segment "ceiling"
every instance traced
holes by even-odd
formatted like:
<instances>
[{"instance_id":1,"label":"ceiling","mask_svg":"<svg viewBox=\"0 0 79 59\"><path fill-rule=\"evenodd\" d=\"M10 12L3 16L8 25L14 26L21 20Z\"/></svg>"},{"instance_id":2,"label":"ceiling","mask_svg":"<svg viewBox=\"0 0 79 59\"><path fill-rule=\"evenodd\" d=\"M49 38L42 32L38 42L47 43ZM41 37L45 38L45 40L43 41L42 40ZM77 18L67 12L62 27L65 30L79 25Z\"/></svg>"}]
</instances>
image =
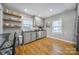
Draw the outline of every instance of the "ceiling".
<instances>
[{"instance_id":1,"label":"ceiling","mask_svg":"<svg viewBox=\"0 0 79 59\"><path fill-rule=\"evenodd\" d=\"M31 15L34 15L45 18L46 17L47 17L61 13L65 11L71 10L76 8L76 4L74 3L3 3L2 5L7 8L11 9L24 13Z\"/></svg>"}]
</instances>

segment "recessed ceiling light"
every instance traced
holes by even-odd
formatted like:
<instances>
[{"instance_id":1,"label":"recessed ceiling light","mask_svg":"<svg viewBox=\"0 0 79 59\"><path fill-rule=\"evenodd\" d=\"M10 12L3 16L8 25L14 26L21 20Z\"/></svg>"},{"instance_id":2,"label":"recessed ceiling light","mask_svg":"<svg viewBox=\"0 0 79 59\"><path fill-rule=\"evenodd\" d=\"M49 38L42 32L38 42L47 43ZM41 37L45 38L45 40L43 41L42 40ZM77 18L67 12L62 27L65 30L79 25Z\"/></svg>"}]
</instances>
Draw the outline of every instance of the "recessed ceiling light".
<instances>
[{"instance_id":1,"label":"recessed ceiling light","mask_svg":"<svg viewBox=\"0 0 79 59\"><path fill-rule=\"evenodd\" d=\"M27 9L24 9L25 12L27 12Z\"/></svg>"},{"instance_id":2,"label":"recessed ceiling light","mask_svg":"<svg viewBox=\"0 0 79 59\"><path fill-rule=\"evenodd\" d=\"M39 17L41 16L39 15L38 15Z\"/></svg>"},{"instance_id":3,"label":"recessed ceiling light","mask_svg":"<svg viewBox=\"0 0 79 59\"><path fill-rule=\"evenodd\" d=\"M50 9L48 10L51 12L54 10Z\"/></svg>"}]
</instances>

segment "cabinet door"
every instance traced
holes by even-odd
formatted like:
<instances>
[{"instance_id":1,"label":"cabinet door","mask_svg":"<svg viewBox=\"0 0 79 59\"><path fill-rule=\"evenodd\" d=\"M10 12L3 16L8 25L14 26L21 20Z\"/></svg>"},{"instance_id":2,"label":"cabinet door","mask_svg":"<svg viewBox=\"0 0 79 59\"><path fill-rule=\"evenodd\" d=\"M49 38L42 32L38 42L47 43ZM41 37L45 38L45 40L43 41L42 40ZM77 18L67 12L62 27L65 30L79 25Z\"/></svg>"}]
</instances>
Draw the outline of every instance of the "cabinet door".
<instances>
[{"instance_id":1,"label":"cabinet door","mask_svg":"<svg viewBox=\"0 0 79 59\"><path fill-rule=\"evenodd\" d=\"M44 20L43 19L39 17L35 17L33 22L34 26L44 26L43 23Z\"/></svg>"},{"instance_id":2,"label":"cabinet door","mask_svg":"<svg viewBox=\"0 0 79 59\"><path fill-rule=\"evenodd\" d=\"M42 31L41 33L41 37L45 37L46 35L46 31Z\"/></svg>"},{"instance_id":3,"label":"cabinet door","mask_svg":"<svg viewBox=\"0 0 79 59\"><path fill-rule=\"evenodd\" d=\"M39 31L38 39L39 38L43 37L42 36L42 31Z\"/></svg>"},{"instance_id":4,"label":"cabinet door","mask_svg":"<svg viewBox=\"0 0 79 59\"><path fill-rule=\"evenodd\" d=\"M32 32L31 35L31 39L32 41L36 40L36 32Z\"/></svg>"},{"instance_id":5,"label":"cabinet door","mask_svg":"<svg viewBox=\"0 0 79 59\"><path fill-rule=\"evenodd\" d=\"M44 35L43 34L43 31L41 31L41 39Z\"/></svg>"},{"instance_id":6,"label":"cabinet door","mask_svg":"<svg viewBox=\"0 0 79 59\"><path fill-rule=\"evenodd\" d=\"M25 33L24 34L24 44L27 43L31 42L31 33L29 32Z\"/></svg>"},{"instance_id":7,"label":"cabinet door","mask_svg":"<svg viewBox=\"0 0 79 59\"><path fill-rule=\"evenodd\" d=\"M46 31L43 31L43 35L45 38L47 34Z\"/></svg>"}]
</instances>

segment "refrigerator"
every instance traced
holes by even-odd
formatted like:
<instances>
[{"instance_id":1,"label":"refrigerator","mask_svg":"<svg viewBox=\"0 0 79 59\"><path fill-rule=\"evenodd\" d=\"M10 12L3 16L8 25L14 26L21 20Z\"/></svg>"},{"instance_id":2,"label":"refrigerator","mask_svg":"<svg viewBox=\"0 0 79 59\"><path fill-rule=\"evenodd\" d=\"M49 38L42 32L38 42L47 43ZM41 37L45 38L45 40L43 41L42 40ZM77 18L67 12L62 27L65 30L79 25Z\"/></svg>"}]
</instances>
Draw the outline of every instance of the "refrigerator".
<instances>
[{"instance_id":1,"label":"refrigerator","mask_svg":"<svg viewBox=\"0 0 79 59\"><path fill-rule=\"evenodd\" d=\"M77 44L76 50L79 51L79 18L78 16L77 25L77 38L76 43L77 41L76 46Z\"/></svg>"}]
</instances>

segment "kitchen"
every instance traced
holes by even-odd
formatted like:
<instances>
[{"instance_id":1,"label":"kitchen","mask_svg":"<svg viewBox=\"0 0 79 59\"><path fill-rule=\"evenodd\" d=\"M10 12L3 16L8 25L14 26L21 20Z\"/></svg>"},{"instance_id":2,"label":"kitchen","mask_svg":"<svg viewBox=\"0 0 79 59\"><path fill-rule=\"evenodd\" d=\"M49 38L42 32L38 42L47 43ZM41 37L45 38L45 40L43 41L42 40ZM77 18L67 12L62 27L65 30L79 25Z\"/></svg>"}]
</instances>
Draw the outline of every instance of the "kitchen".
<instances>
[{"instance_id":1,"label":"kitchen","mask_svg":"<svg viewBox=\"0 0 79 59\"><path fill-rule=\"evenodd\" d=\"M5 36L4 40L1 41L1 40L0 41L2 44L0 44L1 45L0 48L2 48L3 51L0 53L7 54L8 53L8 54L12 54L12 52L11 53L9 52L9 49L12 50L12 48L13 48L13 52L14 52L16 46L20 46L21 45L31 44L32 42L35 42L43 39L48 37L48 38L54 38L58 40L65 41L70 43L74 43L75 42L74 31L76 33L76 29L74 29L74 22L75 22L76 17L78 16L76 15L77 13L76 12L77 12L76 5L75 3L72 3L72 4L52 4L52 3L51 4L32 4L30 3L28 4L27 2L26 4L18 4L18 3L14 4L11 3L9 4L9 3L2 3L2 4L0 4L0 15L1 17L0 18L1 20L0 20L1 23L0 23L0 27L1 29L0 29L0 33L2 36ZM6 50L5 49L3 50L3 48L5 48L6 46L9 46L9 49ZM2 39L3 37L0 37L0 39ZM56 6L60 8L56 8ZM15 53L13 53L13 56ZM54 13L53 11L55 11ZM52 16L52 14L54 15ZM54 19L56 19L56 21ZM64 20L62 21L62 19ZM52 22L52 20L54 21ZM56 27L58 27L57 29ZM5 42L6 44L4 44ZM6 51L8 52L6 53ZM52 9L53 6L53 9ZM53 9L55 9L53 10ZM71 24L70 23L71 22ZM64 24L62 25L62 24ZM17 43L15 44L15 43ZM65 8L64 7L65 7ZM56 9L55 8L56 8ZM59 11L60 10L60 11ZM57 16L56 16L57 15ZM69 16L68 16L69 15ZM57 23L58 23L58 24ZM57 24L57 25L56 24ZM54 27L55 27L55 28ZM53 28L54 28L54 29ZM7 39L7 40L6 39ZM63 40L64 39L64 40ZM5 40L6 40L6 41ZM14 42L15 41L15 42ZM6 42L7 42L7 43ZM12 46L11 46L12 45ZM13 47L14 47L14 48Z\"/></svg>"}]
</instances>

